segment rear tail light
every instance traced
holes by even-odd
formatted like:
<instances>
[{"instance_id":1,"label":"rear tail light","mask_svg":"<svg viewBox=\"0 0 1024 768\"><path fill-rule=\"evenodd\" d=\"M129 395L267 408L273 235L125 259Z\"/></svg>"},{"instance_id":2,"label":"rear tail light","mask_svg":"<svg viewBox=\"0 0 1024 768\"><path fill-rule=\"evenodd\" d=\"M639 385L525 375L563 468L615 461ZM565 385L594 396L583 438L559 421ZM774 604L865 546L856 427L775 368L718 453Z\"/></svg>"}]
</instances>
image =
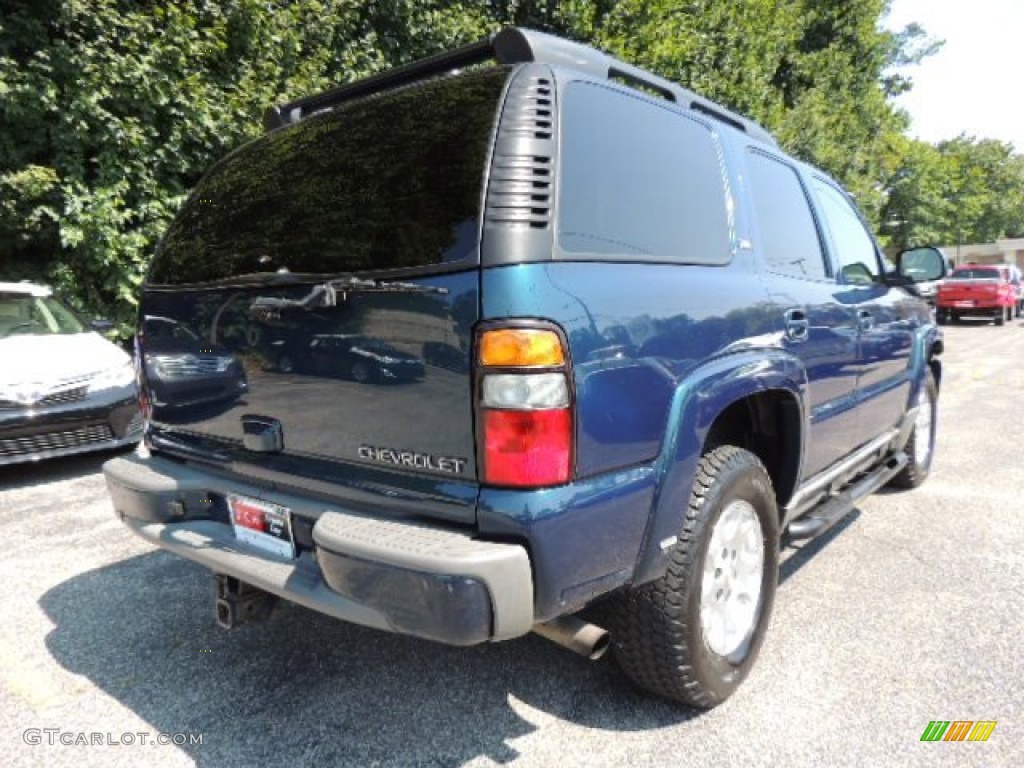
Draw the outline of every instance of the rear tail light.
<instances>
[{"instance_id":1,"label":"rear tail light","mask_svg":"<svg viewBox=\"0 0 1024 768\"><path fill-rule=\"evenodd\" d=\"M152 418L152 403L148 391L148 385L145 373L143 334L140 330L136 335L134 341L134 361L136 380L137 397L141 415L147 424Z\"/></svg>"},{"instance_id":2,"label":"rear tail light","mask_svg":"<svg viewBox=\"0 0 1024 768\"><path fill-rule=\"evenodd\" d=\"M483 330L478 337L477 350L481 480L486 484L516 487L539 487L564 484L572 478L574 432L569 370L563 337L555 331L545 328L503 328Z\"/></svg>"},{"instance_id":3,"label":"rear tail light","mask_svg":"<svg viewBox=\"0 0 1024 768\"><path fill-rule=\"evenodd\" d=\"M487 366L551 366L562 365L566 359L559 335L551 330L543 329L515 328L513 329L496 329L483 332L480 337L479 358L481 364Z\"/></svg>"}]
</instances>

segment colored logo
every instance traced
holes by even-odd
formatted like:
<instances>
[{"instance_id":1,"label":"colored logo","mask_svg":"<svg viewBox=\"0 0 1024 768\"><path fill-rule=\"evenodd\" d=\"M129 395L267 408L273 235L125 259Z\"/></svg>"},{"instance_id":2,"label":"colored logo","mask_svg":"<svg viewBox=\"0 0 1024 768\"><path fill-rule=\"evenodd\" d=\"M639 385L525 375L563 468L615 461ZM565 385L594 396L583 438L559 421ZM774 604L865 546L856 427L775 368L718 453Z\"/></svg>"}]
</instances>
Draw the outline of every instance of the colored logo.
<instances>
[{"instance_id":1,"label":"colored logo","mask_svg":"<svg viewBox=\"0 0 1024 768\"><path fill-rule=\"evenodd\" d=\"M930 721L923 733L920 740L929 742L940 741L988 741L998 721Z\"/></svg>"}]
</instances>

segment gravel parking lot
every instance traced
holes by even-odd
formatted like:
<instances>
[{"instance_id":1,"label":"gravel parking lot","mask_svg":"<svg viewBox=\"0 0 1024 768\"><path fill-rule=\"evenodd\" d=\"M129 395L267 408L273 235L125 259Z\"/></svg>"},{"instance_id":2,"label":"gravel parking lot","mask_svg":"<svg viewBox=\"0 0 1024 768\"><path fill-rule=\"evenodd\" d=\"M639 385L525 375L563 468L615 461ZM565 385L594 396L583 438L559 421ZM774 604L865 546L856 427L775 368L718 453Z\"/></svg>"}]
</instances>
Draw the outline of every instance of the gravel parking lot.
<instances>
[{"instance_id":1,"label":"gravel parking lot","mask_svg":"<svg viewBox=\"0 0 1024 768\"><path fill-rule=\"evenodd\" d=\"M104 456L0 470L0 744L6 766L269 765L672 765L768 766L813 765L1020 765L1024 746L1024 586L1024 532L1019 505L1024 494L1024 322L1000 328L978 323L948 327L938 453L932 477L918 492L875 495L827 537L787 553L771 631L752 676L736 697L711 713L699 714L644 696L624 681L611 660L591 663L537 637L461 651L345 625L297 607L280 605L269 620L224 633L214 622L212 578L202 568L153 549L131 535L114 519L99 469ZM998 720L986 743L920 743L920 735L930 720ZM160 733L201 736L202 744L142 745ZM64 745L56 728L69 740L96 733L104 744Z\"/></svg>"}]
</instances>

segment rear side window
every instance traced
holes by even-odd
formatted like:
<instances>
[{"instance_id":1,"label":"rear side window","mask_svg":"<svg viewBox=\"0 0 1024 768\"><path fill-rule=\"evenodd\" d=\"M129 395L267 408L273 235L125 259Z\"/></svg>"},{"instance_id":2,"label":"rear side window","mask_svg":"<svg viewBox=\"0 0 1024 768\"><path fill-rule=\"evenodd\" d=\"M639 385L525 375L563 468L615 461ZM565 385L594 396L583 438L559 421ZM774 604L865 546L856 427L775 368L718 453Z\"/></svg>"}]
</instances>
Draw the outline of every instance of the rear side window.
<instances>
[{"instance_id":1,"label":"rear side window","mask_svg":"<svg viewBox=\"0 0 1024 768\"><path fill-rule=\"evenodd\" d=\"M758 152L751 152L747 154L748 181L760 235L760 249L768 269L779 274L814 279L824 279L826 275L824 258L818 233L806 194L795 169L791 166Z\"/></svg>"},{"instance_id":2,"label":"rear side window","mask_svg":"<svg viewBox=\"0 0 1024 768\"><path fill-rule=\"evenodd\" d=\"M569 253L605 256L627 256L650 260L710 264L728 263L731 253L726 187L715 139L707 126L665 107L598 85L580 82L569 84L563 99L558 232L560 248Z\"/></svg>"},{"instance_id":3,"label":"rear side window","mask_svg":"<svg viewBox=\"0 0 1024 768\"><path fill-rule=\"evenodd\" d=\"M480 203L489 141L508 70L492 69L435 81L354 102L259 138L229 156L204 177L170 228L156 256L149 279L150 284L205 283L249 274L286 271L293 273L324 275L373 270L404 269L443 264L477 264Z\"/></svg>"},{"instance_id":4,"label":"rear side window","mask_svg":"<svg viewBox=\"0 0 1024 768\"><path fill-rule=\"evenodd\" d=\"M999 280L1001 276L1000 272L995 269L983 269L974 268L972 269L962 269L954 271L949 275L948 279L959 280L981 279L994 280Z\"/></svg>"}]
</instances>

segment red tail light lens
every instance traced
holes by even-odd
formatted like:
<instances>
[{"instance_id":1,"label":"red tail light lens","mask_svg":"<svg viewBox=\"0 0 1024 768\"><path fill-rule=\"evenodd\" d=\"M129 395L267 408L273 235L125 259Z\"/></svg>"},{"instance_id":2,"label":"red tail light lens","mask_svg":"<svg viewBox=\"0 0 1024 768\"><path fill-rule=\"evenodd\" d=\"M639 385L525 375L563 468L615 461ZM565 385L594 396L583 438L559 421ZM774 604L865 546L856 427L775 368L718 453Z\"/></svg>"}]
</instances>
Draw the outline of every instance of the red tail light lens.
<instances>
[{"instance_id":1,"label":"red tail light lens","mask_svg":"<svg viewBox=\"0 0 1024 768\"><path fill-rule=\"evenodd\" d=\"M481 435L478 448L481 481L486 484L510 487L541 487L563 484L572 480L574 431L569 360L563 334L549 327L518 327L511 328L487 328L477 337L477 403Z\"/></svg>"},{"instance_id":2,"label":"red tail light lens","mask_svg":"<svg viewBox=\"0 0 1024 768\"><path fill-rule=\"evenodd\" d=\"M135 369L137 397L140 412L144 422L149 422L152 417L152 403L148 391L148 385L145 373L145 360L143 350L143 334L140 330L136 335L133 342L134 350L134 356L133 360Z\"/></svg>"},{"instance_id":3,"label":"red tail light lens","mask_svg":"<svg viewBox=\"0 0 1024 768\"><path fill-rule=\"evenodd\" d=\"M502 485L528 487L562 484L570 479L572 419L568 408L553 410L518 411L506 410L484 410L485 482Z\"/></svg>"}]
</instances>

